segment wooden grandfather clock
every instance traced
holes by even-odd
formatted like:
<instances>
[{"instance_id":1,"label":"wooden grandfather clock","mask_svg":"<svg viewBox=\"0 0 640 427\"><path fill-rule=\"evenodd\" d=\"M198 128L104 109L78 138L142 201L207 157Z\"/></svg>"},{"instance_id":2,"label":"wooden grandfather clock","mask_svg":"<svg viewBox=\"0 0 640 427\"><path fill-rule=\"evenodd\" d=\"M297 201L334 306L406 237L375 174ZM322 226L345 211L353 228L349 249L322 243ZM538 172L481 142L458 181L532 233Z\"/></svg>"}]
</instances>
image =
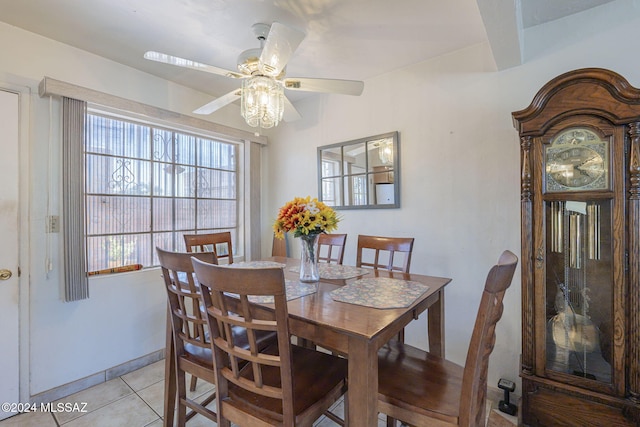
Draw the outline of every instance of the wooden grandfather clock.
<instances>
[{"instance_id":1,"label":"wooden grandfather clock","mask_svg":"<svg viewBox=\"0 0 640 427\"><path fill-rule=\"evenodd\" d=\"M633 87L621 76L609 70L589 68L572 71L554 78L536 94L530 106L512 114L521 144L522 344L521 367L523 424L533 426L640 426L640 90Z\"/></svg>"}]
</instances>

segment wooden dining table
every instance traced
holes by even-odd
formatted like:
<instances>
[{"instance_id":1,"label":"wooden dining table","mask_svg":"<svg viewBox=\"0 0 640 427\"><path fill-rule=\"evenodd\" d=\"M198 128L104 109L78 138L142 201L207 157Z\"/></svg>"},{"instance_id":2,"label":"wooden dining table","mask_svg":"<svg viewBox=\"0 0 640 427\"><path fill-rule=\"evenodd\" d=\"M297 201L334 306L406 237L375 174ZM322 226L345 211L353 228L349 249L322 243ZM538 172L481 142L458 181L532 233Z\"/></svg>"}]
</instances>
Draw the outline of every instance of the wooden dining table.
<instances>
[{"instance_id":1,"label":"wooden dining table","mask_svg":"<svg viewBox=\"0 0 640 427\"><path fill-rule=\"evenodd\" d=\"M348 360L348 425L352 427L369 427L377 425L378 350L427 309L429 351L443 357L445 352L444 319L444 289L452 279L425 275L364 269L362 274L346 279L319 279L316 292L287 301L291 335L344 355ZM420 295L407 307L383 309L333 300L331 292L362 278L389 278L415 282L428 286L428 290ZM291 271L300 265L300 260L281 257L271 257L264 260L284 264L285 278L294 281L298 279L298 273ZM171 333L167 333L167 375L174 370L170 367L173 351L169 345ZM166 376L165 393L175 393L175 385L170 377ZM165 423L172 418L172 413L165 407ZM260 304L260 309L269 310L272 304Z\"/></svg>"}]
</instances>

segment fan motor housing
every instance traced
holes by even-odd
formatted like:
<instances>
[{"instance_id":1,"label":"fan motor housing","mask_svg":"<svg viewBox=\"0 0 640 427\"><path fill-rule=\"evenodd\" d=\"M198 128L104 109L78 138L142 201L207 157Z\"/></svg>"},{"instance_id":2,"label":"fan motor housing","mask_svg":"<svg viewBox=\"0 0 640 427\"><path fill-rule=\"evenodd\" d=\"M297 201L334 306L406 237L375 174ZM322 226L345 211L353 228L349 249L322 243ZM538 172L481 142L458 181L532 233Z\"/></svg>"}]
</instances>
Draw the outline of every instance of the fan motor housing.
<instances>
[{"instance_id":1,"label":"fan motor housing","mask_svg":"<svg viewBox=\"0 0 640 427\"><path fill-rule=\"evenodd\" d=\"M237 67L240 72L248 75L252 75L259 71L258 66L260 56L262 52L262 48L254 48L243 51L240 55L237 60Z\"/></svg>"},{"instance_id":2,"label":"fan motor housing","mask_svg":"<svg viewBox=\"0 0 640 427\"><path fill-rule=\"evenodd\" d=\"M262 75L259 69L259 62L263 47L263 43L268 36L272 25L261 23L257 23L252 26L252 30L257 39L260 41L261 47L257 48L248 49L244 51L238 56L237 63L237 67L240 72L247 75ZM278 76L274 77L279 80L285 77L286 71L286 66Z\"/></svg>"}]
</instances>

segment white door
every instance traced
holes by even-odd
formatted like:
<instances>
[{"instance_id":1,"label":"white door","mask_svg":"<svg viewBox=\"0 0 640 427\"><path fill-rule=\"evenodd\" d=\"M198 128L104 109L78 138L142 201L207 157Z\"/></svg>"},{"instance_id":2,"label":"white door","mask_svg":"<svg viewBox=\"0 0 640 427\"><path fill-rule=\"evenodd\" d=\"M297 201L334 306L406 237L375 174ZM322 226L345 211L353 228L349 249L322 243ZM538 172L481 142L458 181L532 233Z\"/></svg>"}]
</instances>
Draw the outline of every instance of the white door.
<instances>
[{"instance_id":1,"label":"white door","mask_svg":"<svg viewBox=\"0 0 640 427\"><path fill-rule=\"evenodd\" d=\"M19 223L18 218L18 210L19 204L18 194L19 160L18 156L19 126L19 94L6 91L0 89L0 151L2 155L2 163L0 170L0 233L2 237L0 245L0 344L0 367L2 367L2 379L0 383L0 403L18 403L19 395L19 319L18 238ZM16 414L5 411L3 407L0 411L0 420Z\"/></svg>"}]
</instances>

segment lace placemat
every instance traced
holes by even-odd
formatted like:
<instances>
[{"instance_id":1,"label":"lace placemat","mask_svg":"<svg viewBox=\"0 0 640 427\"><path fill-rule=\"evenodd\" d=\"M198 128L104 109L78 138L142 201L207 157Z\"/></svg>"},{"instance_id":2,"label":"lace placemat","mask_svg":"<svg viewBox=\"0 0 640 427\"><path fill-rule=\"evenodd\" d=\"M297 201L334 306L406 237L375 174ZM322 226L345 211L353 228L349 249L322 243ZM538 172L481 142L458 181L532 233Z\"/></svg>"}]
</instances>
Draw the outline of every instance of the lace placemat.
<instances>
[{"instance_id":1,"label":"lace placemat","mask_svg":"<svg viewBox=\"0 0 640 427\"><path fill-rule=\"evenodd\" d=\"M318 272L321 279L348 279L364 275L369 273L371 269L367 269L337 264L322 263L318 263ZM289 268L290 272L300 273L300 265Z\"/></svg>"},{"instance_id":2,"label":"lace placemat","mask_svg":"<svg viewBox=\"0 0 640 427\"><path fill-rule=\"evenodd\" d=\"M429 289L429 286L423 284L418 282L389 278L376 277L378 278L363 278L342 287L331 292L332 299L336 301L382 309L397 308L401 308L410 306L421 295Z\"/></svg>"},{"instance_id":3,"label":"lace placemat","mask_svg":"<svg viewBox=\"0 0 640 427\"><path fill-rule=\"evenodd\" d=\"M272 261L244 261L225 265L226 267L233 268L249 268L253 269L274 267L278 267L282 268L286 267L286 264L276 262Z\"/></svg>"},{"instance_id":4,"label":"lace placemat","mask_svg":"<svg viewBox=\"0 0 640 427\"><path fill-rule=\"evenodd\" d=\"M285 290L287 302L288 301L299 298L303 296L315 293L317 290L317 283L304 283L297 281L285 280ZM275 302L273 296L249 296L249 301L253 303L267 304Z\"/></svg>"}]
</instances>

